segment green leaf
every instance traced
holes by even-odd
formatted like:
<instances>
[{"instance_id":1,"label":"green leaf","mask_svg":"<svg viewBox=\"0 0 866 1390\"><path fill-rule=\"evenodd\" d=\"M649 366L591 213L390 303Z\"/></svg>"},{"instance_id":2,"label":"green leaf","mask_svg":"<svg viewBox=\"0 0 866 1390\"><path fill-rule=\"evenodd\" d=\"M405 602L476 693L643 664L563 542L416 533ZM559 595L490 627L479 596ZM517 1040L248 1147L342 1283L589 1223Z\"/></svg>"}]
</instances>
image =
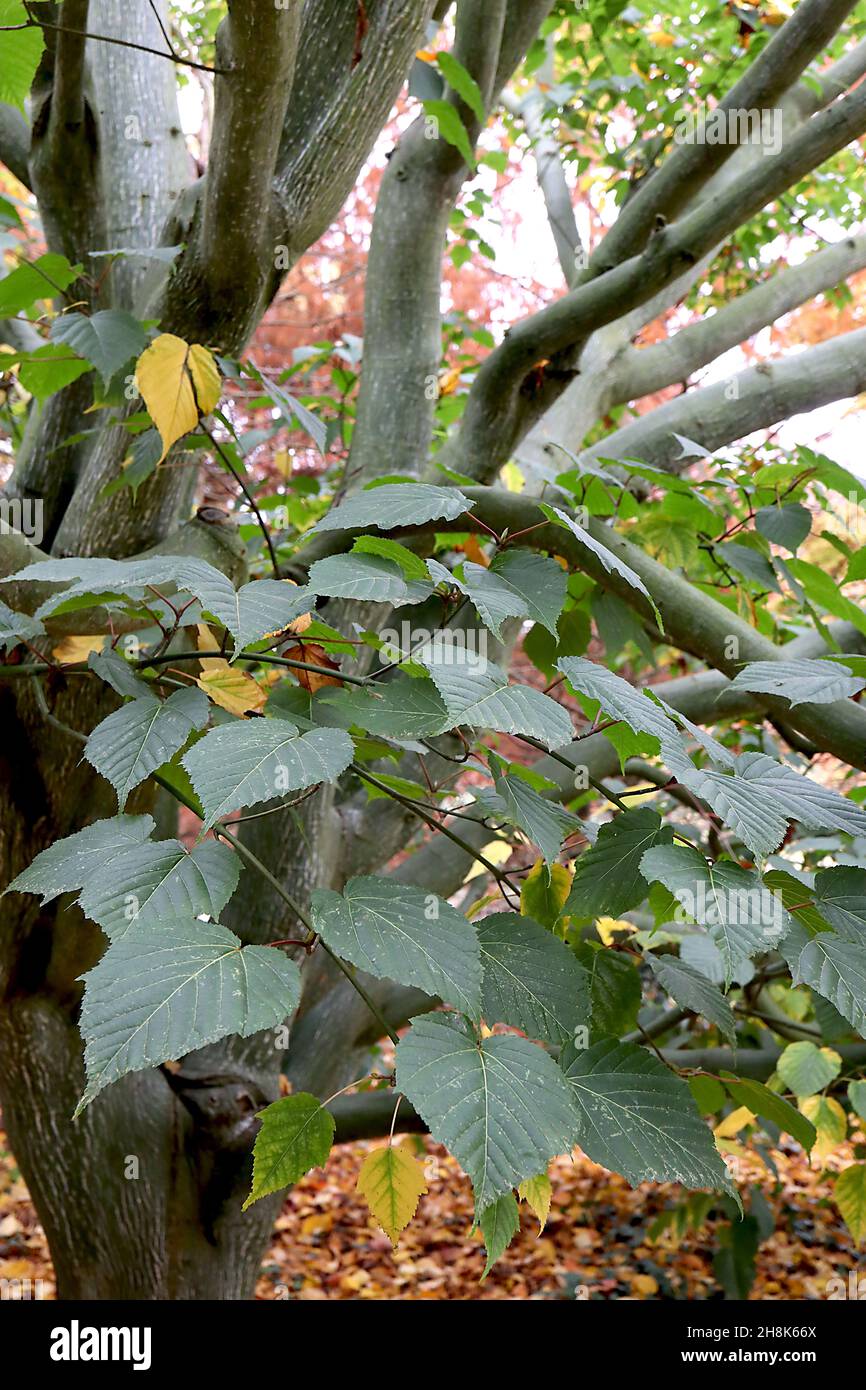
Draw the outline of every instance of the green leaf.
<instances>
[{"instance_id":1,"label":"green leaf","mask_svg":"<svg viewBox=\"0 0 866 1390\"><path fill-rule=\"evenodd\" d=\"M501 624L508 619L527 616L527 606L522 597L518 594L497 575L484 566L468 562L462 565L463 578L462 582L434 561L430 565L431 575L441 580L447 575L449 581L470 598L482 620L498 640L502 640Z\"/></svg>"},{"instance_id":2,"label":"green leaf","mask_svg":"<svg viewBox=\"0 0 866 1390\"><path fill-rule=\"evenodd\" d=\"M161 700L149 693L124 705L106 718L93 731L85 744L84 755L94 768L114 786L122 811L132 790L180 749L193 731L204 726L208 718L208 701L203 692L193 687L173 692L166 700Z\"/></svg>"},{"instance_id":3,"label":"green leaf","mask_svg":"<svg viewBox=\"0 0 866 1390\"><path fill-rule=\"evenodd\" d=\"M791 920L781 901L756 873L724 860L709 864L698 851L682 845L663 845L649 851L641 859L641 870L647 879L661 882L677 899L686 914L706 929L720 951L725 969L725 986L730 985L738 959L770 950L782 939L789 928Z\"/></svg>"},{"instance_id":4,"label":"green leaf","mask_svg":"<svg viewBox=\"0 0 866 1390\"><path fill-rule=\"evenodd\" d=\"M792 977L795 984L805 983L829 1000L843 1017L848 1020L862 1037L866 1032L866 948L840 939L833 932L825 932L814 937L804 945L798 956L785 954L792 968Z\"/></svg>"},{"instance_id":5,"label":"green leaf","mask_svg":"<svg viewBox=\"0 0 866 1390\"><path fill-rule=\"evenodd\" d=\"M210 613L232 633L237 649L281 631L310 608L310 592L289 582L263 579L249 582L236 591L230 581L215 567L199 559L180 556L155 556L142 560L81 559L40 561L26 569L26 580L66 584L67 588L42 603L37 615L41 617L54 612L78 597L111 593L144 597L147 590L172 586L197 598L206 612Z\"/></svg>"},{"instance_id":6,"label":"green leaf","mask_svg":"<svg viewBox=\"0 0 866 1390\"><path fill-rule=\"evenodd\" d=\"M37 619L26 614L13 611L4 603L0 602L0 645L7 651L19 644L19 639L26 639L30 641L35 637L45 634L44 625Z\"/></svg>"},{"instance_id":7,"label":"green leaf","mask_svg":"<svg viewBox=\"0 0 866 1390\"><path fill-rule=\"evenodd\" d=\"M866 1080L853 1080L848 1083L847 1093L849 1102L857 1116L861 1119L866 1120Z\"/></svg>"},{"instance_id":8,"label":"green leaf","mask_svg":"<svg viewBox=\"0 0 866 1390\"><path fill-rule=\"evenodd\" d=\"M780 506L769 506L758 509L755 516L756 529L768 540L794 553L810 533L813 517L807 508L798 503L791 503Z\"/></svg>"},{"instance_id":9,"label":"green leaf","mask_svg":"<svg viewBox=\"0 0 866 1390\"><path fill-rule=\"evenodd\" d=\"M389 1144L375 1149L367 1155L360 1169L357 1187L364 1197L373 1216L395 1247L402 1231L414 1217L420 1197L428 1191L425 1179L423 1164L405 1143L399 1145Z\"/></svg>"},{"instance_id":10,"label":"green leaf","mask_svg":"<svg viewBox=\"0 0 866 1390\"><path fill-rule=\"evenodd\" d=\"M445 705L433 682L428 679L414 679L398 673L395 678L377 687L376 697L361 690L344 690L323 695L323 702L344 713L348 722L355 724L369 733L397 738L418 738L438 733L450 723Z\"/></svg>"},{"instance_id":11,"label":"green leaf","mask_svg":"<svg viewBox=\"0 0 866 1390\"><path fill-rule=\"evenodd\" d=\"M645 958L664 991L680 1006L701 1015L717 1028L735 1046L735 1019L729 1003L714 984L688 963L670 955L658 956L647 954Z\"/></svg>"},{"instance_id":12,"label":"green leaf","mask_svg":"<svg viewBox=\"0 0 866 1390\"><path fill-rule=\"evenodd\" d=\"M58 316L53 322L51 328L51 341L66 345L97 369L107 390L113 376L132 359L139 357L147 345L147 336L140 322L125 310L111 309L96 312L89 317L75 311Z\"/></svg>"},{"instance_id":13,"label":"green leaf","mask_svg":"<svg viewBox=\"0 0 866 1390\"><path fill-rule=\"evenodd\" d=\"M549 697L528 686L509 684L507 675L493 663L459 647L440 649L434 645L419 652L416 659L428 669L448 711L447 728L464 725L486 731L491 730L533 737L552 750L572 741L573 729L569 713Z\"/></svg>"},{"instance_id":14,"label":"green leaf","mask_svg":"<svg viewBox=\"0 0 866 1390\"><path fill-rule=\"evenodd\" d=\"M487 1254L485 1266L482 1276L482 1282L510 1244L519 1230L520 1222L518 1205L512 1192L507 1192L489 1205L479 1216L478 1223L484 1242Z\"/></svg>"},{"instance_id":15,"label":"green leaf","mask_svg":"<svg viewBox=\"0 0 866 1390\"><path fill-rule=\"evenodd\" d=\"M521 598L525 606L527 616L544 627L555 637L566 596L568 575L557 561L522 547L502 550L495 556L488 572L494 574Z\"/></svg>"},{"instance_id":16,"label":"green leaf","mask_svg":"<svg viewBox=\"0 0 866 1390\"><path fill-rule=\"evenodd\" d=\"M572 532L580 543L594 554L608 573L617 575L646 598L653 612L660 632L664 631L661 616L654 600L641 579L634 570L603 544L597 540L568 514L556 506L540 503L540 509L550 521Z\"/></svg>"},{"instance_id":17,"label":"green leaf","mask_svg":"<svg viewBox=\"0 0 866 1390\"><path fill-rule=\"evenodd\" d=\"M482 94L475 80L462 64L449 52L445 51L437 54L436 59L439 68L449 85L470 109L481 123L485 123L486 115Z\"/></svg>"},{"instance_id":18,"label":"green leaf","mask_svg":"<svg viewBox=\"0 0 866 1390\"><path fill-rule=\"evenodd\" d=\"M97 872L89 876L79 900L82 911L100 926L111 939L119 938L135 923L144 927L172 917L190 918L205 915L217 917L237 887L240 865L237 855L225 845L213 840L199 842L189 853L177 839L136 845L118 853Z\"/></svg>"},{"instance_id":19,"label":"green leaf","mask_svg":"<svg viewBox=\"0 0 866 1390\"><path fill-rule=\"evenodd\" d=\"M350 555L337 555L315 562L310 568L308 593L313 594L388 603L396 607L425 601L434 591L429 581L407 581L402 570L394 561L374 555L360 554L353 551Z\"/></svg>"},{"instance_id":20,"label":"green leaf","mask_svg":"<svg viewBox=\"0 0 866 1390\"><path fill-rule=\"evenodd\" d=\"M431 563L431 573L440 579L445 578L469 596L482 619L497 638L501 640L501 624L508 618L530 618L543 624L555 638L557 622L566 598L567 576L558 563L552 559L526 550L504 551L496 557L489 568L469 562L463 563L462 582L435 562L435 572Z\"/></svg>"},{"instance_id":21,"label":"green leaf","mask_svg":"<svg viewBox=\"0 0 866 1390\"><path fill-rule=\"evenodd\" d=\"M814 903L824 919L846 940L856 945L866 945L866 869L848 866L838 866L816 873L813 893Z\"/></svg>"},{"instance_id":22,"label":"green leaf","mask_svg":"<svg viewBox=\"0 0 866 1390\"><path fill-rule=\"evenodd\" d=\"M212 729L185 754L182 760L206 813L202 834L225 813L277 798L287 793L325 782L333 782L347 768L353 757L352 740L343 730L331 728L315 729L302 735L291 721L273 718L234 721Z\"/></svg>"},{"instance_id":23,"label":"green leaf","mask_svg":"<svg viewBox=\"0 0 866 1390\"><path fill-rule=\"evenodd\" d=\"M725 1092L720 1082L712 1077L697 1075L688 1078L688 1085L700 1112L704 1116L716 1114L720 1111L726 1100Z\"/></svg>"},{"instance_id":24,"label":"green leaf","mask_svg":"<svg viewBox=\"0 0 866 1390\"><path fill-rule=\"evenodd\" d=\"M452 521L467 512L469 505L464 495L455 488L442 488L420 483L384 484L360 491L329 511L307 535L332 530L376 529L387 530L414 525L423 525L429 521L440 519Z\"/></svg>"},{"instance_id":25,"label":"green leaf","mask_svg":"<svg viewBox=\"0 0 866 1390\"><path fill-rule=\"evenodd\" d=\"M622 913L637 906L647 895L648 885L640 870L641 859L648 850L658 845L672 843L673 829L663 824L660 817L649 808L642 807L619 814L601 827L595 843L577 858L570 895L565 910L580 917L596 917L602 915L620 917Z\"/></svg>"},{"instance_id":26,"label":"green leaf","mask_svg":"<svg viewBox=\"0 0 866 1390\"><path fill-rule=\"evenodd\" d=\"M152 692L148 684L137 676L132 665L115 649L108 647L100 651L91 651L88 656L88 666L120 695L137 699L151 696Z\"/></svg>"},{"instance_id":27,"label":"green leaf","mask_svg":"<svg viewBox=\"0 0 866 1390\"><path fill-rule=\"evenodd\" d=\"M629 958L596 942L585 941L575 948L575 955L590 975L592 1032L592 1038L616 1036L635 1028L641 1001L641 982L639 972Z\"/></svg>"},{"instance_id":28,"label":"green leaf","mask_svg":"<svg viewBox=\"0 0 866 1390\"><path fill-rule=\"evenodd\" d=\"M831 661L800 659L788 661L784 660L749 663L739 672L731 683L731 688L769 694L788 700L792 707L805 703L830 703L854 695L866 687L866 679L853 676L844 665Z\"/></svg>"},{"instance_id":29,"label":"green leaf","mask_svg":"<svg viewBox=\"0 0 866 1390\"><path fill-rule=\"evenodd\" d=\"M63 389L91 369L88 364L71 355L68 349L52 344L47 344L22 359L19 371L19 379L23 387L38 400L42 400Z\"/></svg>"},{"instance_id":30,"label":"green leaf","mask_svg":"<svg viewBox=\"0 0 866 1390\"><path fill-rule=\"evenodd\" d=\"M377 536L361 536L354 541L351 554L367 554L390 560L398 564L407 580L430 581L427 566L421 557L397 541Z\"/></svg>"},{"instance_id":31,"label":"green leaf","mask_svg":"<svg viewBox=\"0 0 866 1390\"><path fill-rule=\"evenodd\" d=\"M726 1299L737 1301L747 1300L754 1281L757 1251L760 1241L760 1234L757 1219L750 1215L721 1229L719 1236L719 1246L713 1258L714 1273L725 1292Z\"/></svg>"},{"instance_id":32,"label":"green leaf","mask_svg":"<svg viewBox=\"0 0 866 1390\"><path fill-rule=\"evenodd\" d=\"M861 604L853 602L842 593L837 580L833 576L814 565L802 560L788 560L787 565L794 578L802 585L810 599L825 611L842 620L850 622L862 633L866 634L866 617Z\"/></svg>"},{"instance_id":33,"label":"green leaf","mask_svg":"<svg viewBox=\"0 0 866 1390\"><path fill-rule=\"evenodd\" d=\"M85 1044L86 1089L75 1113L79 1113L101 1090L124 1074L182 1057L231 1033L246 1037L279 1024L294 1011L300 997L300 973L296 964L279 951L260 946L242 946L238 938L221 925L190 919L165 919L158 924L134 925L120 938L111 943L98 965L86 975L80 1025Z\"/></svg>"},{"instance_id":34,"label":"green leaf","mask_svg":"<svg viewBox=\"0 0 866 1390\"><path fill-rule=\"evenodd\" d=\"M80 265L72 266L64 256L54 253L48 253L31 262L23 262L0 281L0 317L10 317L26 311L37 301L54 298L58 291L66 290L83 270Z\"/></svg>"},{"instance_id":35,"label":"green leaf","mask_svg":"<svg viewBox=\"0 0 866 1390\"><path fill-rule=\"evenodd\" d=\"M841 830L853 835L866 834L866 811L840 794L761 753L746 753L733 758L731 771L677 768L678 780L682 781L720 815L756 856L774 853L786 836L789 821L796 820L811 828Z\"/></svg>"},{"instance_id":36,"label":"green leaf","mask_svg":"<svg viewBox=\"0 0 866 1390\"><path fill-rule=\"evenodd\" d=\"M769 561L764 554L748 545L728 541L715 547L715 553L722 558L723 564L737 574L763 590L782 593L775 574Z\"/></svg>"},{"instance_id":37,"label":"green leaf","mask_svg":"<svg viewBox=\"0 0 866 1390\"><path fill-rule=\"evenodd\" d=\"M0 32L0 102L7 103L24 112L24 103L29 94L44 49L44 33L38 25L25 29ZM20 0L0 0L0 27L27 23L28 15Z\"/></svg>"},{"instance_id":38,"label":"green leaf","mask_svg":"<svg viewBox=\"0 0 866 1390\"><path fill-rule=\"evenodd\" d=\"M866 1163L850 1164L837 1177L834 1185L833 1194L837 1205L858 1247L866 1240Z\"/></svg>"},{"instance_id":39,"label":"green leaf","mask_svg":"<svg viewBox=\"0 0 866 1390\"><path fill-rule=\"evenodd\" d=\"M633 731L646 734L659 740L660 745L665 748L670 744L683 747L677 727L654 700L602 665L582 657L561 658L556 665L577 692L597 701L607 717L622 721Z\"/></svg>"},{"instance_id":40,"label":"green leaf","mask_svg":"<svg viewBox=\"0 0 866 1390\"><path fill-rule=\"evenodd\" d=\"M423 102L425 115L429 121L435 121L438 134L458 150L466 164L471 168L475 167L474 151L465 126L456 108L445 99L428 99Z\"/></svg>"},{"instance_id":41,"label":"green leaf","mask_svg":"<svg viewBox=\"0 0 866 1390\"><path fill-rule=\"evenodd\" d=\"M607 1039L584 1051L575 1051L564 1059L566 1077L572 1088L580 1122L578 1142L589 1158L614 1172L621 1173L632 1186L644 1181L680 1182L689 1187L732 1188L726 1169L686 1083L653 1055L637 1045Z\"/></svg>"},{"instance_id":42,"label":"green leaf","mask_svg":"<svg viewBox=\"0 0 866 1390\"><path fill-rule=\"evenodd\" d=\"M476 1020L480 1017L481 995L481 960L475 930L466 918L442 898L390 879L370 876L351 879L341 894L330 890L314 890L311 901L313 928L339 956L379 979L388 978L402 985L413 985L441 998Z\"/></svg>"},{"instance_id":43,"label":"green leaf","mask_svg":"<svg viewBox=\"0 0 866 1390\"><path fill-rule=\"evenodd\" d=\"M483 1014L489 1025L499 1022L518 1028L532 1038L558 1045L573 1037L578 1026L589 1025L591 1009L590 977L565 944L530 918L514 913L496 913L482 919L477 926L483 970Z\"/></svg>"},{"instance_id":44,"label":"green leaf","mask_svg":"<svg viewBox=\"0 0 866 1390\"><path fill-rule=\"evenodd\" d=\"M539 1046L514 1035L496 1035L479 1042L467 1024L458 1018L437 1014L415 1020L397 1048L397 1085L424 1120L435 1140L448 1148L472 1181L478 1215L498 1197L546 1168L553 1155L572 1150L578 1128L567 1087L557 1066Z\"/></svg>"},{"instance_id":45,"label":"green leaf","mask_svg":"<svg viewBox=\"0 0 866 1390\"><path fill-rule=\"evenodd\" d=\"M252 1189L243 1206L243 1211L262 1197L298 1181L308 1171L327 1162L336 1129L334 1119L317 1098L307 1093L299 1092L278 1100L259 1113L262 1124L254 1144Z\"/></svg>"},{"instance_id":46,"label":"green leaf","mask_svg":"<svg viewBox=\"0 0 866 1390\"><path fill-rule=\"evenodd\" d=\"M782 1097L762 1083L746 1078L739 1078L726 1070L723 1074L726 1089L737 1106L745 1106L754 1114L769 1121L783 1131L789 1134L808 1152L814 1144L817 1136L814 1125L798 1110Z\"/></svg>"},{"instance_id":47,"label":"green leaf","mask_svg":"<svg viewBox=\"0 0 866 1390\"><path fill-rule=\"evenodd\" d=\"M98 821L71 835L56 841L36 857L9 885L6 891L40 893L43 904L66 892L78 891L96 874L111 863L119 853L146 840L154 828L154 821L150 815L132 816L121 815Z\"/></svg>"},{"instance_id":48,"label":"green leaf","mask_svg":"<svg viewBox=\"0 0 866 1390\"><path fill-rule=\"evenodd\" d=\"M494 814L499 815L525 832L531 841L539 847L546 862L552 863L559 855L563 839L581 826L582 822L555 802L540 795L519 775L500 774L494 765L494 781L496 793L487 797L496 806L501 802L501 810L494 810Z\"/></svg>"},{"instance_id":49,"label":"green leaf","mask_svg":"<svg viewBox=\"0 0 866 1390\"><path fill-rule=\"evenodd\" d=\"M819 1048L813 1043L806 1040L792 1043L785 1047L777 1062L777 1071L788 1088L800 1099L811 1096L825 1089L839 1074L842 1063L840 1055L828 1047Z\"/></svg>"}]
</instances>

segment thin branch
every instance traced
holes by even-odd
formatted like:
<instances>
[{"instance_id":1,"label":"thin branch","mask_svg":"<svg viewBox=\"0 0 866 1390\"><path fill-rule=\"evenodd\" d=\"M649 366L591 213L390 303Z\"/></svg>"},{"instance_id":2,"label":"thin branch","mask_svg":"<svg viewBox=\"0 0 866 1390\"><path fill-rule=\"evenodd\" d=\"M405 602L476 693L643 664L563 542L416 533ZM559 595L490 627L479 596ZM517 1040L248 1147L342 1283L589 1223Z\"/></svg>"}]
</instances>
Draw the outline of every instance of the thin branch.
<instances>
[{"instance_id":1,"label":"thin branch","mask_svg":"<svg viewBox=\"0 0 866 1390\"><path fill-rule=\"evenodd\" d=\"M230 70L213 68L190 59L180 56L173 52L167 53L149 46L111 36L84 30L74 29L31 17L27 22L11 25L0 25L0 32L18 31L33 28L39 28L53 32L73 35L80 39L93 40L148 53L197 70L228 75Z\"/></svg>"}]
</instances>

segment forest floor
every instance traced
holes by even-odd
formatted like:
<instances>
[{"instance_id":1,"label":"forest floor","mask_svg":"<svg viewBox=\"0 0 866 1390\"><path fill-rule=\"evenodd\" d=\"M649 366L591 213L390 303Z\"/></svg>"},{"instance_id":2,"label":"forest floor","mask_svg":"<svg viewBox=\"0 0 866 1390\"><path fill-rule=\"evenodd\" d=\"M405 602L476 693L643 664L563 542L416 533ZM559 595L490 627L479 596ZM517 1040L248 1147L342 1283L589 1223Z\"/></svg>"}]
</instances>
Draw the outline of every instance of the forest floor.
<instances>
[{"instance_id":1,"label":"forest floor","mask_svg":"<svg viewBox=\"0 0 866 1390\"><path fill-rule=\"evenodd\" d=\"M472 1202L470 1187L452 1158L429 1139L418 1139L419 1151L426 1152L428 1192L395 1251L374 1224L356 1188L357 1172L370 1144L356 1143L334 1149L326 1170L314 1170L289 1193L263 1264L257 1292L259 1299L347 1300L630 1299L711 1299L723 1296L713 1274L716 1221L678 1242L670 1231L651 1241L647 1230L660 1212L683 1200L682 1190L673 1185L644 1185L636 1190L579 1154L552 1164L553 1199L548 1224L540 1236L536 1219L523 1203L521 1233L483 1284L484 1252L479 1236L471 1234ZM776 1221L776 1231L759 1246L752 1300L824 1299L829 1279L839 1275L848 1287L848 1271L858 1267L858 1254L831 1199L829 1183L818 1162L811 1167L800 1150L770 1152L776 1175L757 1158L734 1158L737 1179L758 1185ZM55 1297L55 1285L44 1232L0 1130L0 1280L31 1280L32 1296ZM833 1162L847 1159L842 1149Z\"/></svg>"}]
</instances>

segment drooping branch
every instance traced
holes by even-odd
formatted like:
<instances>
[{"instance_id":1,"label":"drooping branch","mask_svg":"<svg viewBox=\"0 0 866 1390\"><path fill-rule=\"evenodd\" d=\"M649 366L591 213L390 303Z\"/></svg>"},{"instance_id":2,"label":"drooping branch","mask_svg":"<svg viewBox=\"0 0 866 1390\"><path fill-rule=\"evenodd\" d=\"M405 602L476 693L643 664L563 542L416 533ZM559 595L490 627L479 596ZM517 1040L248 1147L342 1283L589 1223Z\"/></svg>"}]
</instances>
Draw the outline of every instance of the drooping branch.
<instances>
[{"instance_id":1,"label":"drooping branch","mask_svg":"<svg viewBox=\"0 0 866 1390\"><path fill-rule=\"evenodd\" d=\"M777 361L760 363L724 380L677 397L635 419L585 451L584 458L634 459L675 472L683 464L682 449L674 434L681 435L712 451L789 417L859 394L866 388L866 328L844 334Z\"/></svg>"},{"instance_id":2,"label":"drooping branch","mask_svg":"<svg viewBox=\"0 0 866 1390\"><path fill-rule=\"evenodd\" d=\"M812 255L799 265L779 270L762 283L728 303L720 310L681 330L665 341L647 348L629 348L615 360L611 390L611 403L635 400L687 379L691 374L822 292L832 288L866 266L866 235L849 237Z\"/></svg>"}]
</instances>

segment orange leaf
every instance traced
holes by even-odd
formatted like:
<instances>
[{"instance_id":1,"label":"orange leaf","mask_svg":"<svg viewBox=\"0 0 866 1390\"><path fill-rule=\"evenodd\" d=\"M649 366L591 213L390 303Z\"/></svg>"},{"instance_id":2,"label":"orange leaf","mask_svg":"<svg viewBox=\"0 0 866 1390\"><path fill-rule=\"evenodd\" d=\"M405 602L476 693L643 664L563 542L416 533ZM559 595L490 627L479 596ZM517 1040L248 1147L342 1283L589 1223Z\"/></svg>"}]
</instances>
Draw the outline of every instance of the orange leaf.
<instances>
[{"instance_id":1,"label":"orange leaf","mask_svg":"<svg viewBox=\"0 0 866 1390\"><path fill-rule=\"evenodd\" d=\"M312 694L326 686L342 687L343 683L339 676L339 668L322 646L314 643L301 642L283 649L281 654L290 659L303 662L326 669L321 671L296 670L295 674L300 685ZM337 673L333 675L326 674L326 671Z\"/></svg>"}]
</instances>

